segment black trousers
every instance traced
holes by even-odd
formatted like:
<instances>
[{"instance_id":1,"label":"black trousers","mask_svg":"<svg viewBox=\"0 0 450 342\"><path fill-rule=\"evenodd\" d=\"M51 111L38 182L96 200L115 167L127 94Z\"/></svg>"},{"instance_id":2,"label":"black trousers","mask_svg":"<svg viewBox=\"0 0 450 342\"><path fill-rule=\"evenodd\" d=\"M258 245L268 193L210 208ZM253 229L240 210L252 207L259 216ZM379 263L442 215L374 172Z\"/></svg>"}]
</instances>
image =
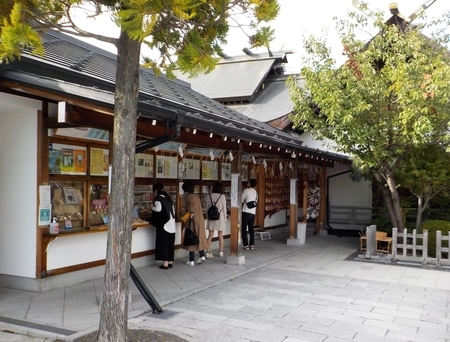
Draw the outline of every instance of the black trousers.
<instances>
[{"instance_id":1,"label":"black trousers","mask_svg":"<svg viewBox=\"0 0 450 342\"><path fill-rule=\"evenodd\" d=\"M241 225L242 223L241 234L243 243L243 247L251 245L254 245L254 225L255 215L250 213L244 212L242 212L242 216ZM250 243L248 243L247 230L247 228L250 236Z\"/></svg>"},{"instance_id":2,"label":"black trousers","mask_svg":"<svg viewBox=\"0 0 450 342\"><path fill-rule=\"evenodd\" d=\"M174 261L174 251L175 233L169 233L165 231L163 227L156 227L156 232L155 255L155 260L168 261Z\"/></svg>"}]
</instances>

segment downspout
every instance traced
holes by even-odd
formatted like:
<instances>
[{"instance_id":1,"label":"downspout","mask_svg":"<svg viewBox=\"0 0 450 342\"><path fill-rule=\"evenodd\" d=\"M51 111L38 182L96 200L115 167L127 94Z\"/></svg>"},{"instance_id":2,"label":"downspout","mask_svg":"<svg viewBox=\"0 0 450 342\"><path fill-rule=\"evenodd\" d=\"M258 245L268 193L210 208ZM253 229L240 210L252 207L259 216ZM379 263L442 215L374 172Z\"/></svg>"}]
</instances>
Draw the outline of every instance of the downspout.
<instances>
[{"instance_id":1,"label":"downspout","mask_svg":"<svg viewBox=\"0 0 450 342\"><path fill-rule=\"evenodd\" d=\"M330 211L329 192L329 184L330 178L336 177L347 173L351 172L351 170L349 170L327 177L327 196L326 194L327 200L327 229L329 229L332 231L334 228L330 226L329 217L330 219Z\"/></svg>"},{"instance_id":2,"label":"downspout","mask_svg":"<svg viewBox=\"0 0 450 342\"><path fill-rule=\"evenodd\" d=\"M164 135L157 137L153 139L138 143L136 146L136 153L139 153L153 147L157 146L166 142L171 141L177 139L180 135L180 130L183 120L182 114L177 113L174 118L170 120L166 120L166 131ZM169 133L170 128L173 128L172 133Z\"/></svg>"}]
</instances>

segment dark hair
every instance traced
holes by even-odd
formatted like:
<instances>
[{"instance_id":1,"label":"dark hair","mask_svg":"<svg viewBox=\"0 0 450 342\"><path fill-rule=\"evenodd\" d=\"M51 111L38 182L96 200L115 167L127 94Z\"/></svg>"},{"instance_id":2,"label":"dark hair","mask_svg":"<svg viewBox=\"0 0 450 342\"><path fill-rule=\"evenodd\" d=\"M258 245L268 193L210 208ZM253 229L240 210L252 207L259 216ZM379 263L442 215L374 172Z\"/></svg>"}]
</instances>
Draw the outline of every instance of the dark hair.
<instances>
[{"instance_id":1,"label":"dark hair","mask_svg":"<svg viewBox=\"0 0 450 342\"><path fill-rule=\"evenodd\" d=\"M223 194L223 184L221 182L217 181L214 185L212 189L212 193L216 193Z\"/></svg>"},{"instance_id":2,"label":"dark hair","mask_svg":"<svg viewBox=\"0 0 450 342\"><path fill-rule=\"evenodd\" d=\"M249 182L251 186L251 187L255 187L257 184L257 183L256 179L253 178L249 180Z\"/></svg>"},{"instance_id":3,"label":"dark hair","mask_svg":"<svg viewBox=\"0 0 450 342\"><path fill-rule=\"evenodd\" d=\"M195 186L194 185L191 181L185 181L182 186L182 190L185 192L190 193L194 193Z\"/></svg>"},{"instance_id":4,"label":"dark hair","mask_svg":"<svg viewBox=\"0 0 450 342\"><path fill-rule=\"evenodd\" d=\"M156 194L159 195L163 195L171 205L173 203L172 199L168 193L164 190L164 187L162 183L155 183L153 186L153 191L158 193Z\"/></svg>"}]
</instances>

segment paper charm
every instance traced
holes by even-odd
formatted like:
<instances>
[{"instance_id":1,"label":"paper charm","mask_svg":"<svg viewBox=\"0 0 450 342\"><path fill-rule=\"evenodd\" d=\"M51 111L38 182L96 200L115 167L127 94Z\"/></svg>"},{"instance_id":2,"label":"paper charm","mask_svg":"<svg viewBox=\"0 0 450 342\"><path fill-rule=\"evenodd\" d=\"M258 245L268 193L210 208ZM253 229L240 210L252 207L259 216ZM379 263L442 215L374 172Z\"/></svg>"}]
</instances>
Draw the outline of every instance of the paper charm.
<instances>
[{"instance_id":1,"label":"paper charm","mask_svg":"<svg viewBox=\"0 0 450 342\"><path fill-rule=\"evenodd\" d=\"M256 160L254 156L252 156L252 163L255 164L256 164Z\"/></svg>"},{"instance_id":2,"label":"paper charm","mask_svg":"<svg viewBox=\"0 0 450 342\"><path fill-rule=\"evenodd\" d=\"M267 163L265 159L263 161L263 165L266 172L267 167Z\"/></svg>"},{"instance_id":3,"label":"paper charm","mask_svg":"<svg viewBox=\"0 0 450 342\"><path fill-rule=\"evenodd\" d=\"M234 157L232 153L232 151L229 152L229 157L230 161L233 161Z\"/></svg>"},{"instance_id":4,"label":"paper charm","mask_svg":"<svg viewBox=\"0 0 450 342\"><path fill-rule=\"evenodd\" d=\"M215 157L214 153L213 152L211 148L209 155L210 153L210 157L211 161L214 161Z\"/></svg>"},{"instance_id":5,"label":"paper charm","mask_svg":"<svg viewBox=\"0 0 450 342\"><path fill-rule=\"evenodd\" d=\"M289 163L289 167L292 171L293 167L292 162Z\"/></svg>"},{"instance_id":6,"label":"paper charm","mask_svg":"<svg viewBox=\"0 0 450 342\"><path fill-rule=\"evenodd\" d=\"M159 146L155 146L154 148L155 152L158 152L159 150Z\"/></svg>"},{"instance_id":7,"label":"paper charm","mask_svg":"<svg viewBox=\"0 0 450 342\"><path fill-rule=\"evenodd\" d=\"M182 157L184 156L184 152L182 146L183 145L179 145L178 151L181 158Z\"/></svg>"},{"instance_id":8,"label":"paper charm","mask_svg":"<svg viewBox=\"0 0 450 342\"><path fill-rule=\"evenodd\" d=\"M281 161L279 164L279 168L282 173L283 170L283 165Z\"/></svg>"}]
</instances>

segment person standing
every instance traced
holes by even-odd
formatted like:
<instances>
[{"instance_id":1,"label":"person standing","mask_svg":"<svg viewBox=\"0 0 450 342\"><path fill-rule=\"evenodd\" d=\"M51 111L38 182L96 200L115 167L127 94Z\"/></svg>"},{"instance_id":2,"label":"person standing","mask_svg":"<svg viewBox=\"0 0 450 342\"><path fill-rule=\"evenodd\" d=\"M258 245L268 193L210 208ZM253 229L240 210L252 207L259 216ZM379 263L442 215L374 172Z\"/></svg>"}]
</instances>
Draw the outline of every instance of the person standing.
<instances>
[{"instance_id":1,"label":"person standing","mask_svg":"<svg viewBox=\"0 0 450 342\"><path fill-rule=\"evenodd\" d=\"M207 230L209 231L208 240L208 245L206 255L206 259L215 257L211 252L211 245L213 237L216 231L218 232L219 246L219 256L223 258L223 232L225 228L225 224L227 221L227 212L225 195L223 193L223 184L219 181L214 184L211 194L206 195L205 202L206 208L210 208L214 204L215 204L220 214L219 220L212 220L208 219L207 226Z\"/></svg>"},{"instance_id":2,"label":"person standing","mask_svg":"<svg viewBox=\"0 0 450 342\"><path fill-rule=\"evenodd\" d=\"M153 187L154 197L155 195L152 208L152 218L153 224L156 230L155 255L155 260L160 260L164 263L158 267L162 269L168 269L173 267L174 253L174 247L176 228L174 209L173 202L171 198L164 189L163 184L161 183L156 183Z\"/></svg>"},{"instance_id":3,"label":"person standing","mask_svg":"<svg viewBox=\"0 0 450 342\"><path fill-rule=\"evenodd\" d=\"M194 193L195 185L190 181L185 181L182 186L185 196L185 212L190 214L188 215L193 221L194 224L190 227L199 238L199 244L190 246L183 246L184 249L189 251L189 259L185 264L194 266L195 255L195 251L199 251L199 258L197 262L199 265L205 261L205 248L207 248L207 243L205 225L201 201L199 195Z\"/></svg>"},{"instance_id":4,"label":"person standing","mask_svg":"<svg viewBox=\"0 0 450 342\"><path fill-rule=\"evenodd\" d=\"M256 212L256 206L258 198L257 190L256 192L255 188L257 184L256 179L251 178L247 184L247 188L243 190L242 197L242 202L243 206L242 213L242 218L241 222L242 226L241 233L243 243L243 247L245 250L254 249L254 223ZM250 246L249 243L247 233L247 229L250 236Z\"/></svg>"}]
</instances>

